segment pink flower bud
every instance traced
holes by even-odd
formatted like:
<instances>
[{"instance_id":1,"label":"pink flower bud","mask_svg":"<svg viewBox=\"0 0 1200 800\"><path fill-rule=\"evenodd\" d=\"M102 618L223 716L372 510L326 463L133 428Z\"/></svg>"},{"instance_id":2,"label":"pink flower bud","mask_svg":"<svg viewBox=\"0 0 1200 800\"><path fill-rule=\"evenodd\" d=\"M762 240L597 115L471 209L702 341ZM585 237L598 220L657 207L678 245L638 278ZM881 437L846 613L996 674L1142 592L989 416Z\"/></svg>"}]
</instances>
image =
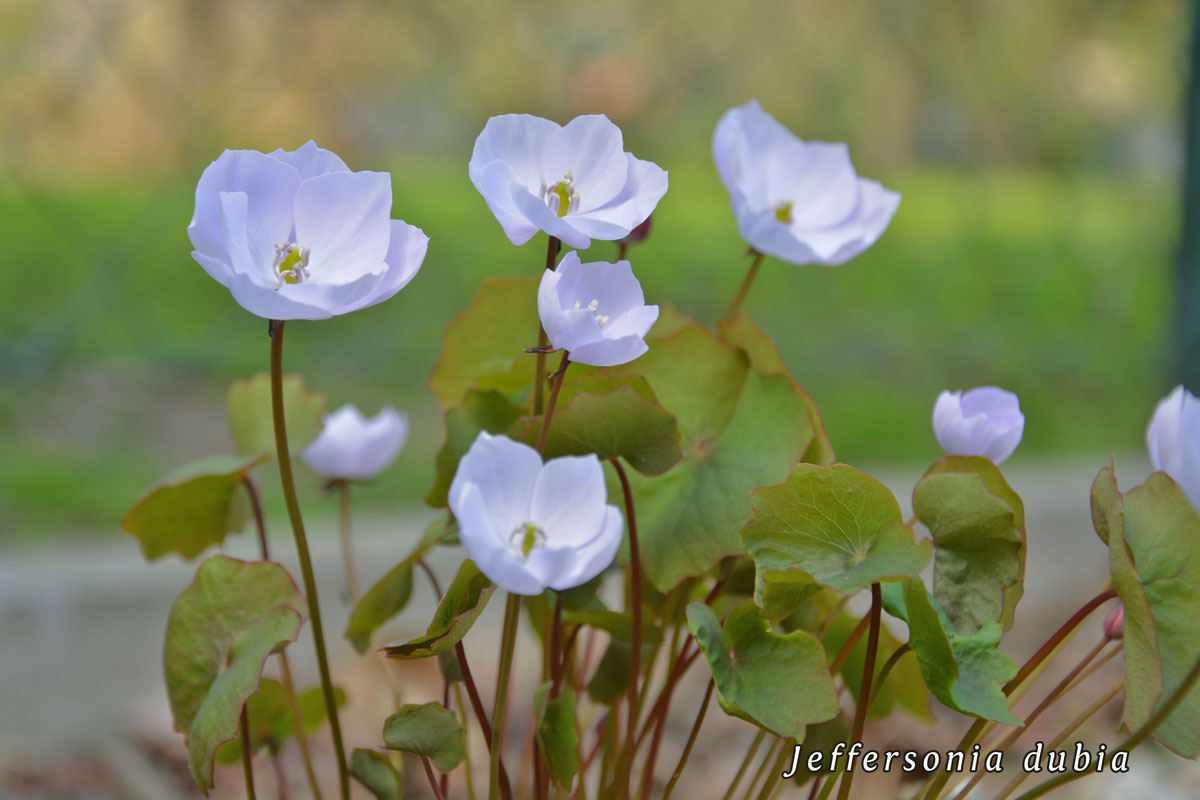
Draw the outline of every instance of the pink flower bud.
<instances>
[{"instance_id":1,"label":"pink flower bud","mask_svg":"<svg viewBox=\"0 0 1200 800\"><path fill-rule=\"evenodd\" d=\"M1123 635L1124 619L1124 612L1123 605L1119 605L1111 611L1104 620L1103 627L1106 639L1111 640L1117 640L1122 639Z\"/></svg>"}]
</instances>

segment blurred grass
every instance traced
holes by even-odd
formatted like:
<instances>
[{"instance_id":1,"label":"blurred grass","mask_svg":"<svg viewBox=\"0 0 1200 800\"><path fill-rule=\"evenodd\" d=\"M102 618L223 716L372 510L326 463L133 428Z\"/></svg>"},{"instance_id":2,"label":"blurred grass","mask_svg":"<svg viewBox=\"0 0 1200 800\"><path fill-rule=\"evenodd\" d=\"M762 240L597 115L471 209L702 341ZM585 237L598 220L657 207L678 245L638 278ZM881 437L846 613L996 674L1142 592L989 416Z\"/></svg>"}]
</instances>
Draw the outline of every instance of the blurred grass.
<instances>
[{"instance_id":1,"label":"blurred grass","mask_svg":"<svg viewBox=\"0 0 1200 800\"><path fill-rule=\"evenodd\" d=\"M925 461L939 454L928 421L939 390L994 383L1018 392L1027 418L1026 439L1016 457L1138 448L1147 415L1162 392L1172 251L1178 225L1173 189L1097 174L913 168L876 176L905 196L899 213L880 243L843 269L798 268L768 259L744 309L777 341L797 378L819 403L841 461ZM154 186L121 185L45 193L0 192L0 238L7 254L0 272L8 298L0 324L0 439L0 533L30 535L53 528L111 528L132 499L161 472L184 461L229 450L223 419L223 390L230 380L266 369L266 322L246 313L190 259L186 231L194 185L190 179ZM461 159L393 163L394 215L421 227L432 237L429 255L414 283L382 306L333 320L290 325L285 366L330 395L331 408L352 401L370 413L386 401L407 408L413 420L413 440L395 468L359 494L367 502L417 502L428 488L440 427L426 384L444 326L488 275L536 273L544 259L544 238L513 248L468 180ZM671 171L671 189L656 213L653 237L630 255L650 302L672 303L707 323L720 315L748 265L722 187L706 160L673 163L670 153L638 152ZM598 241L585 259L612 260L616 246Z\"/></svg>"}]
</instances>

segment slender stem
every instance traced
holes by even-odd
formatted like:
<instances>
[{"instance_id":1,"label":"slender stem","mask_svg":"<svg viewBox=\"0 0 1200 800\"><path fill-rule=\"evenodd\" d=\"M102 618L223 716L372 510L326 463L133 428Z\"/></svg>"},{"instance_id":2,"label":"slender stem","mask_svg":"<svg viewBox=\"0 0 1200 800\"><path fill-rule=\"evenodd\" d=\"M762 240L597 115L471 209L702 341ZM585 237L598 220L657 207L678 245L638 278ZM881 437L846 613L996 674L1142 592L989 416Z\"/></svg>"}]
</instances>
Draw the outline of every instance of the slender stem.
<instances>
[{"instance_id":1,"label":"slender stem","mask_svg":"<svg viewBox=\"0 0 1200 800\"><path fill-rule=\"evenodd\" d=\"M429 761L427 757L421 756L421 761L426 775L434 795L437 800L445 800L445 793L439 785Z\"/></svg>"},{"instance_id":2,"label":"slender stem","mask_svg":"<svg viewBox=\"0 0 1200 800\"><path fill-rule=\"evenodd\" d=\"M549 644L551 653L550 659L551 699L558 696L563 680L563 660L564 650L562 641L563 594L556 592L554 608L551 624Z\"/></svg>"},{"instance_id":3,"label":"slender stem","mask_svg":"<svg viewBox=\"0 0 1200 800\"><path fill-rule=\"evenodd\" d=\"M1057 650L1062 641L1074 631L1094 610L1104 603L1116 597L1116 591L1110 588L1094 597L1077 611L1031 656L1014 677L1002 687L1004 694L1009 695L1037 670L1040 665ZM933 775L924 794L924 800L935 800L953 775L947 769ZM987 720L977 719L964 735L955 751L967 751L988 724Z\"/></svg>"},{"instance_id":4,"label":"slender stem","mask_svg":"<svg viewBox=\"0 0 1200 800\"><path fill-rule=\"evenodd\" d=\"M422 558L417 560L417 566L423 570L429 581L431 588L434 592L436 601L439 602L442 598L442 590L439 582L435 574L426 561Z\"/></svg>"},{"instance_id":5,"label":"slender stem","mask_svg":"<svg viewBox=\"0 0 1200 800\"><path fill-rule=\"evenodd\" d=\"M541 414L543 409L544 385L546 357L545 353L539 352L536 357L536 363L534 385L534 400L533 411L535 416ZM548 242L545 269L553 271L556 266L556 259L559 248L559 241L556 237L550 236ZM547 335L539 320L538 347L544 347L549 344Z\"/></svg>"},{"instance_id":6,"label":"slender stem","mask_svg":"<svg viewBox=\"0 0 1200 800\"><path fill-rule=\"evenodd\" d=\"M551 376L552 386L546 409L543 418L537 441L536 448L539 454L543 453L551 422L557 403L566 370L569 365L569 353L564 351L558 370Z\"/></svg>"},{"instance_id":7,"label":"slender stem","mask_svg":"<svg viewBox=\"0 0 1200 800\"><path fill-rule=\"evenodd\" d=\"M1014 678L1004 685L1003 690L1007 696L1018 686L1054 651L1058 644L1080 624L1097 608L1104 603L1116 597L1116 590L1111 588L1094 597L1067 620L1050 638L1022 667Z\"/></svg>"},{"instance_id":8,"label":"slender stem","mask_svg":"<svg viewBox=\"0 0 1200 800\"><path fill-rule=\"evenodd\" d=\"M282 683L292 716L295 730L295 735L307 781L314 800L321 800L321 794L313 766L307 738L305 733L294 683L286 650L282 650L277 654L281 672ZM270 561L270 553L261 500L257 487L251 478L247 475L242 477L242 483L248 494L259 540L263 561Z\"/></svg>"},{"instance_id":9,"label":"slender stem","mask_svg":"<svg viewBox=\"0 0 1200 800\"><path fill-rule=\"evenodd\" d=\"M878 698L883 695L879 690L884 684L891 671L895 667L899 660L911 650L910 643L904 643L895 650L884 664L880 671L875 681L875 689L868 712L878 702Z\"/></svg>"},{"instance_id":10,"label":"slender stem","mask_svg":"<svg viewBox=\"0 0 1200 800\"><path fill-rule=\"evenodd\" d=\"M991 749L995 750L1008 751L1039 717L1072 686L1076 679L1099 654L1104 647L1109 643L1109 639L1103 639L1081 659L1081 660L1045 697L1024 720L1024 726L1012 729ZM976 785L986 776L987 772L976 772L955 797L955 800L963 800Z\"/></svg>"},{"instance_id":11,"label":"slender stem","mask_svg":"<svg viewBox=\"0 0 1200 800\"><path fill-rule=\"evenodd\" d=\"M628 696L628 719L626 744L622 759L622 793L627 795L630 787L635 737L640 709L640 700L638 692L638 684L641 668L642 591L640 554L635 507L630 483L626 472L618 457L611 460L622 487L630 546L630 607L632 619L631 638L630 673Z\"/></svg>"},{"instance_id":12,"label":"slender stem","mask_svg":"<svg viewBox=\"0 0 1200 800\"><path fill-rule=\"evenodd\" d=\"M732 320L738 313L759 270L764 257L763 253L751 249L753 257L748 270L723 318L723 322Z\"/></svg>"},{"instance_id":13,"label":"slender stem","mask_svg":"<svg viewBox=\"0 0 1200 800\"><path fill-rule=\"evenodd\" d=\"M486 744L490 754L493 749L493 732L470 668L462 641L455 644L455 653L472 708L477 719ZM507 799L512 797L511 785L504 765L501 761L500 768L500 784L501 796Z\"/></svg>"},{"instance_id":14,"label":"slender stem","mask_svg":"<svg viewBox=\"0 0 1200 800\"><path fill-rule=\"evenodd\" d=\"M1048 742L1046 747L1047 751L1055 749L1069 736L1089 719L1105 707L1124 687L1124 682L1122 678L1090 706L1067 724L1064 728L1052 741ZM1021 770L1001 791L993 800L1006 800L1032 773Z\"/></svg>"},{"instance_id":15,"label":"slender stem","mask_svg":"<svg viewBox=\"0 0 1200 800\"><path fill-rule=\"evenodd\" d=\"M504 734L504 715L506 711L508 688L514 657L520 610L520 596L509 593L507 600L501 642L500 657L495 702L492 717L493 736L490 757L489 799L497 797L499 790Z\"/></svg>"},{"instance_id":16,"label":"slender stem","mask_svg":"<svg viewBox=\"0 0 1200 800\"><path fill-rule=\"evenodd\" d=\"M282 381L282 351L285 326L284 321L272 324L273 332L271 344L271 382L273 417L278 465L284 497L297 548L310 616L323 694L336 757L342 800L350 800L350 784L335 694L330 674L320 613L316 583L301 513L296 493L287 437Z\"/></svg>"},{"instance_id":17,"label":"slender stem","mask_svg":"<svg viewBox=\"0 0 1200 800\"><path fill-rule=\"evenodd\" d=\"M770 780L771 766L775 764L778 760L776 754L780 745L785 741L778 737L771 744L755 772L747 788L747 792L746 796L747 800L755 794L754 789L759 782L766 774L766 779L763 783L763 789Z\"/></svg>"},{"instance_id":18,"label":"slender stem","mask_svg":"<svg viewBox=\"0 0 1200 800\"><path fill-rule=\"evenodd\" d=\"M278 753L272 751L270 754L279 800L288 800L289 796L288 780L280 759Z\"/></svg>"},{"instance_id":19,"label":"slender stem","mask_svg":"<svg viewBox=\"0 0 1200 800\"><path fill-rule=\"evenodd\" d=\"M466 787L469 800L476 800L476 795L473 777L473 770L471 762L469 740L464 739L464 756L463 765ZM462 687L456 682L453 687L455 701L459 711L464 729L467 727L467 706L464 701Z\"/></svg>"},{"instance_id":20,"label":"slender stem","mask_svg":"<svg viewBox=\"0 0 1200 800\"><path fill-rule=\"evenodd\" d=\"M871 587L872 603L869 618L870 622L866 655L850 741L852 743L861 742L870 703L872 685L874 676L880 628L882 605L881 589L879 583L872 583ZM843 778L838 795L839 800L848 800L855 772L850 767Z\"/></svg>"},{"instance_id":21,"label":"slender stem","mask_svg":"<svg viewBox=\"0 0 1200 800\"><path fill-rule=\"evenodd\" d=\"M829 669L831 675L837 675L861 638L863 634L867 631L871 621L870 614L861 619L831 663Z\"/></svg>"},{"instance_id":22,"label":"slender stem","mask_svg":"<svg viewBox=\"0 0 1200 800\"><path fill-rule=\"evenodd\" d=\"M841 597L831 610L828 616L820 628L817 638L823 640L827 635L850 600L851 595L848 592Z\"/></svg>"},{"instance_id":23,"label":"slender stem","mask_svg":"<svg viewBox=\"0 0 1200 800\"><path fill-rule=\"evenodd\" d=\"M639 788L639 797L643 800L647 800L653 783L653 778L657 757L666 725L670 700L674 690L680 679L692 662L691 658L683 656L683 652L691 641L690 638L681 650L674 669L665 686L660 697L661 706L651 742L650 749L643 767L642 777ZM633 735L631 730L629 736Z\"/></svg>"},{"instance_id":24,"label":"slender stem","mask_svg":"<svg viewBox=\"0 0 1200 800\"><path fill-rule=\"evenodd\" d=\"M780 739L776 749L772 750L766 764L767 770L767 776L757 800L769 800L782 777L782 773L778 767L780 759L787 751L790 745L794 748L795 740L790 737L786 739Z\"/></svg>"},{"instance_id":25,"label":"slender stem","mask_svg":"<svg viewBox=\"0 0 1200 800\"><path fill-rule=\"evenodd\" d=\"M752 741L746 754L726 793L723 795L722 800L732 800L737 788L741 781L750 763L752 762L767 734L766 730L760 728L758 732Z\"/></svg>"},{"instance_id":26,"label":"slender stem","mask_svg":"<svg viewBox=\"0 0 1200 800\"><path fill-rule=\"evenodd\" d=\"M1182 682L1167 700L1150 719L1135 732L1114 748L1112 752L1121 751L1130 752L1147 738L1174 712L1200 680L1200 661L1197 661ZM1021 795L1017 800L1032 800L1045 794L1060 786L1092 773L1084 771L1076 772L1068 772L1048 781Z\"/></svg>"},{"instance_id":27,"label":"slender stem","mask_svg":"<svg viewBox=\"0 0 1200 800\"><path fill-rule=\"evenodd\" d=\"M248 716L248 704L242 710L240 717L240 733L243 769L246 791L248 800L256 800L252 762L252 757Z\"/></svg>"},{"instance_id":28,"label":"slender stem","mask_svg":"<svg viewBox=\"0 0 1200 800\"><path fill-rule=\"evenodd\" d=\"M618 243L618 261L627 260L628 243L622 241Z\"/></svg>"},{"instance_id":29,"label":"slender stem","mask_svg":"<svg viewBox=\"0 0 1200 800\"><path fill-rule=\"evenodd\" d=\"M668 800L680 778L693 749L712 697L715 684L710 678L702 703L679 761L665 790L662 800Z\"/></svg>"},{"instance_id":30,"label":"slender stem","mask_svg":"<svg viewBox=\"0 0 1200 800\"><path fill-rule=\"evenodd\" d=\"M339 536L348 593L352 604L356 604L360 596L359 585L355 563L352 542L351 519L351 492L350 481L340 480L336 482L339 498Z\"/></svg>"}]
</instances>

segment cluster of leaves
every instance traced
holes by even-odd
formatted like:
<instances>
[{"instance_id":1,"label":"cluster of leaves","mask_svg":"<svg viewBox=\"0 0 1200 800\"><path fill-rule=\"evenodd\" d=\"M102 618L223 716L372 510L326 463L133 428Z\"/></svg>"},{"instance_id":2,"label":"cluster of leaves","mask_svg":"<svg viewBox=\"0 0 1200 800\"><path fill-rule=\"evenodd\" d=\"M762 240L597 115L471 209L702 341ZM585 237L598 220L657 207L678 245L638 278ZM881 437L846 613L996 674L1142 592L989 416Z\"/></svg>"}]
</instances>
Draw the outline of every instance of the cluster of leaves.
<instances>
[{"instance_id":1,"label":"cluster of leaves","mask_svg":"<svg viewBox=\"0 0 1200 800\"><path fill-rule=\"evenodd\" d=\"M532 701L538 749L552 781L566 788L582 777L578 686L595 705L613 708L629 691L635 640L644 666L667 648L671 664L685 669L692 661L671 650L680 635L707 662L721 709L785 740L848 738L838 682L874 717L900 710L930 720L929 696L963 715L1020 727L1007 698L1018 667L1000 648L1023 593L1026 550L1025 505L993 463L980 457L945 457L932 465L914 488L910 520L885 484L836 459L816 406L787 370L773 342L742 315L709 329L665 308L643 357L619 368L574 367L563 381L544 456L595 454L603 460L628 464L639 537L641 609L617 611L600 600L597 580L559 596L527 598L523 606L546 648L553 601L569 636L590 628L609 643L596 664L568 665L591 673L539 688ZM310 691L291 704L279 683L261 678L266 659L295 639L305 618L305 602L282 567L215 556L206 560L171 612L163 660L176 727L187 735L191 771L201 789L211 788L213 764L238 758L238 715L249 708L251 748L276 751L287 737L320 724L325 710ZM1173 481L1162 473L1123 495L1109 466L1096 478L1091 501L1097 532L1109 548L1113 585L1125 607L1126 695L1123 722L1132 729L1146 723L1179 688L1200 647L1200 516ZM486 280L466 310L448 325L430 385L444 412L444 438L428 503L442 509L459 460L481 430L532 443L544 420L534 407L535 357L523 351L537 340L536 278ZM228 407L237 454L192 465L151 487L122 521L150 560L172 552L191 559L246 525L253 470L274 455L268 386L263 376L233 386ZM438 658L447 682L465 681L462 643L497 588L467 559L444 592L425 634L382 648L392 660ZM434 546L457 544L455 521L448 515L431 526L414 549L361 596L343 634L356 651L366 654L381 629L405 609L413 593L414 573ZM428 702L396 709L381 729L383 748L415 755L445 774L464 761L467 716ZM1200 756L1200 693L1192 692L1156 732L1163 744L1188 757ZM353 753L351 772L376 798L399 798L402 781L390 756L366 748ZM296 450L315 435L324 401L292 377L285 386L290 438ZM876 608L907 628L906 640L872 623L871 643L893 658L885 668L860 636L867 622L846 611L848 598L870 592ZM615 470L610 473L610 496L622 493ZM671 674L659 698L669 704Z\"/></svg>"}]
</instances>

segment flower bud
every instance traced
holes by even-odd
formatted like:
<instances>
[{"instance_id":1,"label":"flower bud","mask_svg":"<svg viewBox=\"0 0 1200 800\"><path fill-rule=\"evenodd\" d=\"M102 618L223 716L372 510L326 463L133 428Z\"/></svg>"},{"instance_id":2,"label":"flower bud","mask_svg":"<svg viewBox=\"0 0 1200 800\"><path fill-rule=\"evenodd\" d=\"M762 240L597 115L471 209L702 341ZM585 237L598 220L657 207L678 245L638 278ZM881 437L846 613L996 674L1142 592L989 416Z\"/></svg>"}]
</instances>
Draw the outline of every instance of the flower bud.
<instances>
[{"instance_id":1,"label":"flower bud","mask_svg":"<svg viewBox=\"0 0 1200 800\"><path fill-rule=\"evenodd\" d=\"M618 241L622 244L633 244L645 242L651 232L653 215L651 215L633 229L629 234Z\"/></svg>"},{"instance_id":2,"label":"flower bud","mask_svg":"<svg viewBox=\"0 0 1200 800\"><path fill-rule=\"evenodd\" d=\"M368 480L382 473L397 457L407 440L409 428L407 416L387 406L371 419L366 419L354 405L348 404L325 417L322 433L301 452L301 458L316 473L332 481L345 480Z\"/></svg>"},{"instance_id":3,"label":"flower bud","mask_svg":"<svg viewBox=\"0 0 1200 800\"><path fill-rule=\"evenodd\" d=\"M1200 401L1182 386L1178 386L1172 393L1158 403L1148 428L1146 438L1150 458L1155 470L1164 472L1177 482L1194 505L1200 508Z\"/></svg>"},{"instance_id":4,"label":"flower bud","mask_svg":"<svg viewBox=\"0 0 1200 800\"><path fill-rule=\"evenodd\" d=\"M1104 633L1107 640L1119 640L1123 638L1124 616L1123 604L1118 604L1107 616L1104 621L1103 626Z\"/></svg>"},{"instance_id":5,"label":"flower bud","mask_svg":"<svg viewBox=\"0 0 1200 800\"><path fill-rule=\"evenodd\" d=\"M938 441L948 455L981 456L988 458L996 464L1000 464L1012 454L1020 442L1023 434L1024 420L1016 394L994 387L980 387L964 392L943 391L937 400L933 414L933 427Z\"/></svg>"}]
</instances>

